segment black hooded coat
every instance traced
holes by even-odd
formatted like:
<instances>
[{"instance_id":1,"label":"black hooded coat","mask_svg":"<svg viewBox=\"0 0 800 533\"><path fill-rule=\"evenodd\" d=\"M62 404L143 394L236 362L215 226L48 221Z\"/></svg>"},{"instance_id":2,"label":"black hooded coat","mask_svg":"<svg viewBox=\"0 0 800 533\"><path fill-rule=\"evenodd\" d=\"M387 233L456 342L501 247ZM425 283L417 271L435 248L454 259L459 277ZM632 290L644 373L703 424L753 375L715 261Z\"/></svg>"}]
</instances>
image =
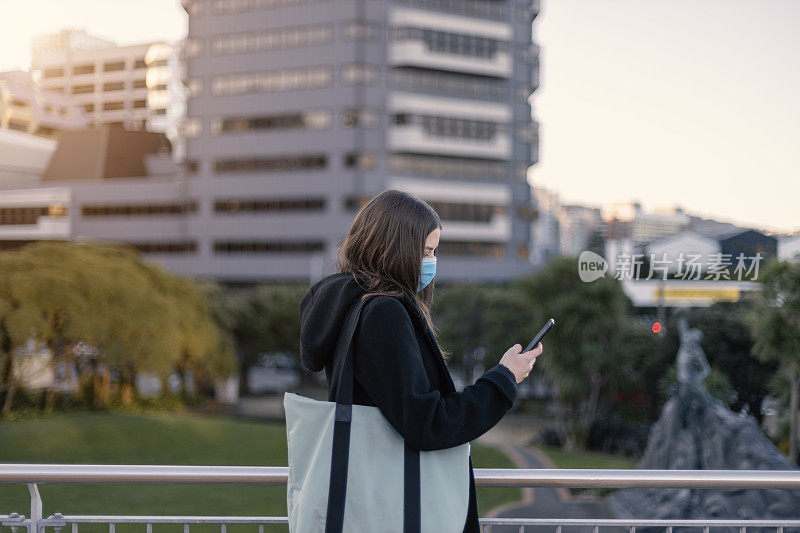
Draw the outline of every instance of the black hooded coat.
<instances>
[{"instance_id":1,"label":"black hooded coat","mask_svg":"<svg viewBox=\"0 0 800 533\"><path fill-rule=\"evenodd\" d=\"M422 451L450 448L472 441L496 425L511 407L516 397L517 386L514 374L505 365L497 364L461 391L457 391L439 348L419 308L409 295L398 298L378 294L365 302L353 340L353 359L355 375L352 403L378 407L387 420L410 445ZM345 315L358 298L366 292L351 273L338 273L327 276L313 285L300 302L301 332L300 354L302 363L309 371L318 372L324 368L329 384L328 401L335 401L339 383L332 383L333 355ZM470 457L469 505L464 533L479 533L479 527L473 468Z\"/></svg>"}]
</instances>

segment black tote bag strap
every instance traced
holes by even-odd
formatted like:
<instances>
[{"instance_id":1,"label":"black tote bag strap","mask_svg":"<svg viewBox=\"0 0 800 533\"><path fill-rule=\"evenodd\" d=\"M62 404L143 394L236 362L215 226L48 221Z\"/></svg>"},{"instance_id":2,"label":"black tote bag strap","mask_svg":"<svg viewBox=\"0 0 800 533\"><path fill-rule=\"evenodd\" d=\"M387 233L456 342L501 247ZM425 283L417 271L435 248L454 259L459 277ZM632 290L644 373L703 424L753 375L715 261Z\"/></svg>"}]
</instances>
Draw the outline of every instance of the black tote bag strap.
<instances>
[{"instance_id":1,"label":"black tote bag strap","mask_svg":"<svg viewBox=\"0 0 800 533\"><path fill-rule=\"evenodd\" d=\"M346 488L349 456L354 376L354 368L352 350L352 341L365 300L359 298L348 313L348 317L345 321L344 335L337 344L334 368L333 379L338 378L338 386L333 437L329 489L325 533L342 533L346 498ZM404 448L404 533L421 533L421 500L419 451L405 443ZM339 361L338 373L336 366Z\"/></svg>"}]
</instances>

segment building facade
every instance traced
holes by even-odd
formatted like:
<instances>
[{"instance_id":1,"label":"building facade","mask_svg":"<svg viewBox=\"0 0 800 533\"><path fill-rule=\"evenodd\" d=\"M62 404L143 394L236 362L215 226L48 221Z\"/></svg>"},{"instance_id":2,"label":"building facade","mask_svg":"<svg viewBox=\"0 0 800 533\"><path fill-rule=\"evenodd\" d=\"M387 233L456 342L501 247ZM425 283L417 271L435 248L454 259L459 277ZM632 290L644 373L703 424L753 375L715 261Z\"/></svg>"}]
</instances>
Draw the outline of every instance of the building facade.
<instances>
[{"instance_id":1,"label":"building facade","mask_svg":"<svg viewBox=\"0 0 800 533\"><path fill-rule=\"evenodd\" d=\"M124 46L89 35L84 30L66 29L54 34L41 36L33 39L31 74L44 90L63 93L81 107L90 126L112 123L120 124L129 129L144 129L166 133L176 142L183 115L182 108L185 90L181 82L179 56L173 44L165 42L155 42Z\"/></svg>"},{"instance_id":2,"label":"building facade","mask_svg":"<svg viewBox=\"0 0 800 533\"><path fill-rule=\"evenodd\" d=\"M531 261L536 265L544 265L551 259L559 255L560 241L560 226L559 221L561 213L561 206L558 194L554 191L541 187L536 186L531 190L537 207L537 217L531 226L532 237L531 241Z\"/></svg>"},{"instance_id":3,"label":"building facade","mask_svg":"<svg viewBox=\"0 0 800 533\"><path fill-rule=\"evenodd\" d=\"M308 280L333 272L335 252L359 206L386 188L404 189L430 203L444 219L439 253L439 279L503 280L530 270L531 223L536 210L526 178L528 167L538 159L538 124L532 119L529 98L538 85L538 47L532 43L531 24L538 12L538 2L511 0L183 0L190 21L185 47L186 83L189 93L185 128L187 168L194 173L187 186L188 201L198 204L188 223L196 251L167 259L167 264L177 270L227 281Z\"/></svg>"},{"instance_id":4,"label":"building facade","mask_svg":"<svg viewBox=\"0 0 800 533\"><path fill-rule=\"evenodd\" d=\"M33 82L30 73L20 70L0 72L0 129L15 131L49 139L55 139L60 131L67 129L79 129L86 126L86 120L81 109L73 103L71 99L58 92L43 90Z\"/></svg>"}]
</instances>

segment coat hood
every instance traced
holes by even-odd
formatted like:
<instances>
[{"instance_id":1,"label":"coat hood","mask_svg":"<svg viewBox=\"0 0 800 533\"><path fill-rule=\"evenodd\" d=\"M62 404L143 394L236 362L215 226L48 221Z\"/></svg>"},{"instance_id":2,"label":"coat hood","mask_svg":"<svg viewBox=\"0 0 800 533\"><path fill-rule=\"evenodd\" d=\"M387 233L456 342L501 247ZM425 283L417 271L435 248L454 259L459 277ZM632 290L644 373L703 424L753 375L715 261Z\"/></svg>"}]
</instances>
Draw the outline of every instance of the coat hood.
<instances>
[{"instance_id":1,"label":"coat hood","mask_svg":"<svg viewBox=\"0 0 800 533\"><path fill-rule=\"evenodd\" d=\"M328 275L315 283L301 300L299 307L301 324L300 337L300 358L304 367L313 372L317 372L323 369L326 363L333 355L345 316L352 306L366 291L357 281L357 275L347 272ZM401 300L412 318L418 324L421 319L424 325L424 318L411 297L405 294Z\"/></svg>"}]
</instances>

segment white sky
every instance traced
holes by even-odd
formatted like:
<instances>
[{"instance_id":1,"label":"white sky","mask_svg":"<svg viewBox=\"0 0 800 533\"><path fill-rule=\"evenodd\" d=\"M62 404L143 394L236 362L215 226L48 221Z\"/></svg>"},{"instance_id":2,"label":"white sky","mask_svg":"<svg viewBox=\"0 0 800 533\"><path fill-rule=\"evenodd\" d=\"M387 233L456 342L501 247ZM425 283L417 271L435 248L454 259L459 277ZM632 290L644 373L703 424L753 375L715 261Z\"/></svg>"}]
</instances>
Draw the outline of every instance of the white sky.
<instances>
[{"instance_id":1,"label":"white sky","mask_svg":"<svg viewBox=\"0 0 800 533\"><path fill-rule=\"evenodd\" d=\"M532 101L540 128L540 162L530 171L530 182L558 191L563 202L601 205L638 199L646 209L678 204L688 212L767 229L800 231L800 19L800 0L542 0L542 11L534 24L534 38L541 46L541 87ZM186 34L186 15L177 0L0 0L4 21L0 39L0 70L29 67L31 37L69 27L85 28L90 33L126 44L159 39L178 40Z\"/></svg>"},{"instance_id":2,"label":"white sky","mask_svg":"<svg viewBox=\"0 0 800 533\"><path fill-rule=\"evenodd\" d=\"M639 199L645 208L678 204L691 213L768 229L800 230L800 2L791 0L543 0L542 12L534 24L534 38L542 45L540 93L533 99L536 117L540 122L540 162L530 170L530 182L558 191L563 202L604 204Z\"/></svg>"}]
</instances>

